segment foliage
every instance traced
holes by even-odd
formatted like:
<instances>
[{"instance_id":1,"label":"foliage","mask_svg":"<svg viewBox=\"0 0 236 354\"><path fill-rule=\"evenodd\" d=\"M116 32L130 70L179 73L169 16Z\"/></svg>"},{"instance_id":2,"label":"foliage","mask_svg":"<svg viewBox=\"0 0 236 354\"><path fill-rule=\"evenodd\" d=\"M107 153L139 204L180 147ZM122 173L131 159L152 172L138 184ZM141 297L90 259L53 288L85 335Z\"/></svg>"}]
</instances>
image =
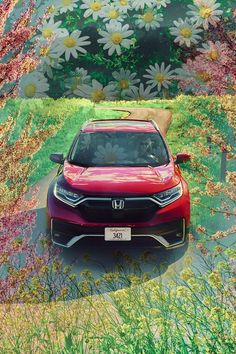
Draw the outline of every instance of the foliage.
<instances>
[{"instance_id":1,"label":"foliage","mask_svg":"<svg viewBox=\"0 0 236 354\"><path fill-rule=\"evenodd\" d=\"M17 1L15 0L4 0L0 6L0 70L1 74L0 81L0 98L2 102L4 98L16 96L16 91L20 78L24 75L36 69L40 60L35 54L36 43L29 45L29 41L35 34L39 25L40 24L29 25L34 11L34 4L33 0L30 0L27 9L20 14L16 21L14 21L9 30L6 29L7 25L7 21L13 11Z\"/></svg>"}]
</instances>

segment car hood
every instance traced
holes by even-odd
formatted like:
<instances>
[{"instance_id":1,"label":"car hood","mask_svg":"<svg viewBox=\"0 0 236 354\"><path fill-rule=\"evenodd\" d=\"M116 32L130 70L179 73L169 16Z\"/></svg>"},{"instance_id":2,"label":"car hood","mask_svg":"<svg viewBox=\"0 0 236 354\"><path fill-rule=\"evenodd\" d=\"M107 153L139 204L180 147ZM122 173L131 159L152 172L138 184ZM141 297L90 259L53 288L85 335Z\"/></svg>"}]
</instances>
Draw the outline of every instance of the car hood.
<instances>
[{"instance_id":1,"label":"car hood","mask_svg":"<svg viewBox=\"0 0 236 354\"><path fill-rule=\"evenodd\" d=\"M156 167L89 167L87 168L74 165L65 161L63 172L64 173L64 177L69 185L84 194L91 195L128 195L132 194L135 195L146 195L155 193L176 186L180 181L180 177L178 173L175 173L175 167L172 162L167 165Z\"/></svg>"}]
</instances>

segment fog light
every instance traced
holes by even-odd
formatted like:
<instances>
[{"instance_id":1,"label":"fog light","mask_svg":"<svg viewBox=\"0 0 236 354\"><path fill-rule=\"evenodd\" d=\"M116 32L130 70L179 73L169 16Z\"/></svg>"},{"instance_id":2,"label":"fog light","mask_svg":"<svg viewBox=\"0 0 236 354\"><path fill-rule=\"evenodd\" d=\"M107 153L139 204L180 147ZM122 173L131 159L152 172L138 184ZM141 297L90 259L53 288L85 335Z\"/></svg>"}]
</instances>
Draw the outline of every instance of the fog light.
<instances>
[{"instance_id":1,"label":"fog light","mask_svg":"<svg viewBox=\"0 0 236 354\"><path fill-rule=\"evenodd\" d=\"M54 237L60 237L60 234L58 233L54 233Z\"/></svg>"},{"instance_id":2,"label":"fog light","mask_svg":"<svg viewBox=\"0 0 236 354\"><path fill-rule=\"evenodd\" d=\"M177 232L176 237L182 237L182 233L178 233Z\"/></svg>"}]
</instances>

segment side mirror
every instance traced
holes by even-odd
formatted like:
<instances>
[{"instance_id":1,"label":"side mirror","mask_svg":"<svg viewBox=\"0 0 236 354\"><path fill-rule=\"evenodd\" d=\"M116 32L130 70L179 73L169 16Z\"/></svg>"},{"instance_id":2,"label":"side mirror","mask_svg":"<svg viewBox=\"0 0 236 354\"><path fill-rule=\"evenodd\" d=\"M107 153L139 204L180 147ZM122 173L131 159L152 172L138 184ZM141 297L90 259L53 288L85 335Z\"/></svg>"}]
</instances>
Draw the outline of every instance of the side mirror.
<instances>
[{"instance_id":1,"label":"side mirror","mask_svg":"<svg viewBox=\"0 0 236 354\"><path fill-rule=\"evenodd\" d=\"M176 164L184 163L185 162L190 161L191 157L191 155L184 153L180 153L176 155L176 160L173 162Z\"/></svg>"},{"instance_id":2,"label":"side mirror","mask_svg":"<svg viewBox=\"0 0 236 354\"><path fill-rule=\"evenodd\" d=\"M63 154L59 153L54 153L50 155L50 160L53 162L63 165L64 163L64 158Z\"/></svg>"}]
</instances>

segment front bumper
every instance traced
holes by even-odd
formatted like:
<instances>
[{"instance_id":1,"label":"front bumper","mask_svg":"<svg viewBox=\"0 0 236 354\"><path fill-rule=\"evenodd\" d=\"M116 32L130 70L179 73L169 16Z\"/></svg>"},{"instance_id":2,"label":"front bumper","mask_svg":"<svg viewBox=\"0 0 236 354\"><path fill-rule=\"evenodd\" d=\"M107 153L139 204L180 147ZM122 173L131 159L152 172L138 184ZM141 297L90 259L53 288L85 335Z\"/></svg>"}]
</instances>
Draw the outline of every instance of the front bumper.
<instances>
[{"instance_id":1,"label":"front bumper","mask_svg":"<svg viewBox=\"0 0 236 354\"><path fill-rule=\"evenodd\" d=\"M159 244L167 249L171 249L183 246L187 239L188 229L186 225L186 220L183 218L177 220L166 223L160 224L150 227L131 227L131 239L139 237L148 237L156 240ZM66 222L56 219L51 219L51 235L53 243L63 247L68 248L75 244L79 240L86 237L102 237L104 240L104 227L100 226L93 227L91 226L83 226L78 224L74 224Z\"/></svg>"}]
</instances>

